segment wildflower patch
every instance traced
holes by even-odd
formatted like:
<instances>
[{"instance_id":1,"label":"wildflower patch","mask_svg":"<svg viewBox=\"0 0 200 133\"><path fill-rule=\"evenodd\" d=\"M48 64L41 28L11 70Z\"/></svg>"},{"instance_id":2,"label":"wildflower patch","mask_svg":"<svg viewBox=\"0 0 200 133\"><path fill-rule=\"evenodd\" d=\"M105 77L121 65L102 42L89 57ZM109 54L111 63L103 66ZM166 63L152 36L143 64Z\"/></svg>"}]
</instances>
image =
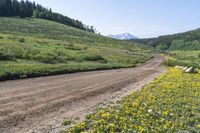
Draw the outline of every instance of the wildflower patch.
<instances>
[{"instance_id":1,"label":"wildflower patch","mask_svg":"<svg viewBox=\"0 0 200 133\"><path fill-rule=\"evenodd\" d=\"M100 109L93 114L89 114L84 122L80 123L69 129L65 132L71 133L88 132L100 133L101 132L128 132L132 133L137 132L178 132L183 131L196 132L200 132L200 73L194 74L190 74L184 73L179 69L169 68L169 71L145 87L140 91L135 92L129 96L123 99L118 105L110 106L104 109Z\"/></svg>"}]
</instances>

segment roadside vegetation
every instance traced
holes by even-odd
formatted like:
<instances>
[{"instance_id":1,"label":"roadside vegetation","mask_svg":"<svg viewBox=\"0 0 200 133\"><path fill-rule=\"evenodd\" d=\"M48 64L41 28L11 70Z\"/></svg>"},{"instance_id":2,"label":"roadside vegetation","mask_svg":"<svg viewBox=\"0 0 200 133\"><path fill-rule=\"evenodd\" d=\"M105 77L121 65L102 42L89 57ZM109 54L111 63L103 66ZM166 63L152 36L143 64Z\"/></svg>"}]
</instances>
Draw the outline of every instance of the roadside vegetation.
<instances>
[{"instance_id":1,"label":"roadside vegetation","mask_svg":"<svg viewBox=\"0 0 200 133\"><path fill-rule=\"evenodd\" d=\"M175 65L182 66L186 66L190 67L192 66L196 68L200 68L200 51L182 51L178 50L180 51L170 51L167 53L163 54L166 58L167 59L165 63L166 65L171 66L177 66Z\"/></svg>"},{"instance_id":2,"label":"roadside vegetation","mask_svg":"<svg viewBox=\"0 0 200 133\"><path fill-rule=\"evenodd\" d=\"M0 17L0 80L17 79L22 78L52 75L69 73L76 72L95 70L109 69L131 67L135 66L136 64L144 62L152 57L152 49L136 43L125 41L120 41L98 35L61 24L51 21L33 18L19 19L21 18L10 18Z\"/></svg>"},{"instance_id":3,"label":"roadside vegetation","mask_svg":"<svg viewBox=\"0 0 200 133\"><path fill-rule=\"evenodd\" d=\"M161 76L153 82L148 85L141 90L133 93L129 96L125 97L122 101L115 105L107 107L108 108L99 109L94 113L87 116L85 121L78 124L71 128L66 131L68 133L91 132L97 133L100 132L131 132L129 133L143 132L200 132L200 109L199 111L200 103L200 73L195 74L191 74L183 73L181 69L169 68L168 72Z\"/></svg>"}]
</instances>

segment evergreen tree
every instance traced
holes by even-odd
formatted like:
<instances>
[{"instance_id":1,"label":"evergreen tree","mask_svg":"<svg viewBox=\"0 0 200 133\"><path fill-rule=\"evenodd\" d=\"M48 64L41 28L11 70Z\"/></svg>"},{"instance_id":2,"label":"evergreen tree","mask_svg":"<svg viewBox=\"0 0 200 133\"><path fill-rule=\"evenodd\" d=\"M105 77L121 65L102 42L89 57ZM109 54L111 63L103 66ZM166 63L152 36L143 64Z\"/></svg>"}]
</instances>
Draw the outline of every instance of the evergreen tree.
<instances>
[{"instance_id":1,"label":"evergreen tree","mask_svg":"<svg viewBox=\"0 0 200 133\"><path fill-rule=\"evenodd\" d=\"M3 16L7 16L7 13L6 8L7 8L6 5L7 7L6 0L1 0L0 3L0 15Z\"/></svg>"},{"instance_id":2,"label":"evergreen tree","mask_svg":"<svg viewBox=\"0 0 200 133\"><path fill-rule=\"evenodd\" d=\"M17 0L13 0L12 5L12 16L19 16L20 6L19 2Z\"/></svg>"},{"instance_id":3,"label":"evergreen tree","mask_svg":"<svg viewBox=\"0 0 200 133\"><path fill-rule=\"evenodd\" d=\"M27 0L25 4L26 6L26 10L27 8L26 13L26 17L32 17L33 13L33 9L34 11L32 3Z\"/></svg>"},{"instance_id":4,"label":"evergreen tree","mask_svg":"<svg viewBox=\"0 0 200 133\"><path fill-rule=\"evenodd\" d=\"M27 0L26 1L22 0L20 2L16 0L0 0L0 16L9 17L15 16L19 16L23 18L28 17L33 17L45 19L53 21L67 25L84 30L91 32L94 32L94 28L93 26L89 27L90 26L85 26L81 21L75 20L61 14L52 12L52 11L51 7L50 9L45 8L42 6L41 5L30 2Z\"/></svg>"}]
</instances>

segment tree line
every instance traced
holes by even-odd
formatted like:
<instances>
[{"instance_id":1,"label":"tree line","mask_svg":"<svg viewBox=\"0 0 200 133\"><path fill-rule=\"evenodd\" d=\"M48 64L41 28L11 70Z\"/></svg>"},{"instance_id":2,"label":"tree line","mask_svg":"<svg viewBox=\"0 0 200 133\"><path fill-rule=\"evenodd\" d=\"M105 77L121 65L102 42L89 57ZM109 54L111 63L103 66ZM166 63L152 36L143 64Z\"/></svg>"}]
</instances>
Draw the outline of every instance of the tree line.
<instances>
[{"instance_id":1,"label":"tree line","mask_svg":"<svg viewBox=\"0 0 200 133\"><path fill-rule=\"evenodd\" d=\"M22 0L20 2L16 0L0 0L0 16L7 17L11 17L18 16L22 18L29 17L33 17L45 19L53 21L67 25L80 29L91 32L95 33L95 30L93 26L89 26L85 25L80 21L78 20L72 19L68 17L58 13L52 12L52 10L46 8L41 5L34 3L36 2L31 2L27 0L26 1Z\"/></svg>"},{"instance_id":2,"label":"tree line","mask_svg":"<svg viewBox=\"0 0 200 133\"><path fill-rule=\"evenodd\" d=\"M132 40L132 41L145 44L150 46L155 47L162 50L200 50L200 29L195 29L197 30L190 31L183 33L176 34L170 35L161 36L157 38L143 39L138 39Z\"/></svg>"}]
</instances>

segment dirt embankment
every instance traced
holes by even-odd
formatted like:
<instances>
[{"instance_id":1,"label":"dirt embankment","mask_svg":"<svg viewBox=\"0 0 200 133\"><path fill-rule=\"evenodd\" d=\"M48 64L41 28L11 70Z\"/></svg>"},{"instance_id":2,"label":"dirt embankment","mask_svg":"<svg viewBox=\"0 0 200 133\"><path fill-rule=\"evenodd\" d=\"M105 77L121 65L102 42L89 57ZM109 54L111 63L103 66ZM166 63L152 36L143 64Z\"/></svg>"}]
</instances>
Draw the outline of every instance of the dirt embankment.
<instances>
[{"instance_id":1,"label":"dirt embankment","mask_svg":"<svg viewBox=\"0 0 200 133\"><path fill-rule=\"evenodd\" d=\"M71 74L55 76L37 78L21 80L1 82L0 85L0 133L21 133L34 132L39 133L54 132L58 132L62 129L67 128L62 125L64 118L72 118L81 119L88 113L92 111L96 108L105 105L111 101L119 100L123 97L129 94L133 91L139 89L154 79L165 71L165 69L162 65L164 58L158 55L151 60L134 68L113 70L109 70Z\"/></svg>"}]
</instances>

